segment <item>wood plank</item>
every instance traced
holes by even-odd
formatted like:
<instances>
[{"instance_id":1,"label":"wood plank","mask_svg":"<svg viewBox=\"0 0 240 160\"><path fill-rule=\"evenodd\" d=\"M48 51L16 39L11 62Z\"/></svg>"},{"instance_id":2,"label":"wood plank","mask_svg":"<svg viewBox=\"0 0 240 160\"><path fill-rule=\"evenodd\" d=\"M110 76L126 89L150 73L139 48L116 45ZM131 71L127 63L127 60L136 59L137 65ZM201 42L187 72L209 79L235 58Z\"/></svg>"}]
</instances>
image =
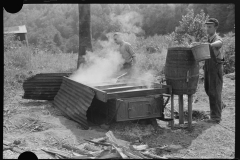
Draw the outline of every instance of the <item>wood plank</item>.
<instances>
[{"instance_id":1,"label":"wood plank","mask_svg":"<svg viewBox=\"0 0 240 160\"><path fill-rule=\"evenodd\" d=\"M65 151L61 151L56 149L50 148L43 148L40 150L44 150L42 151L54 154L57 154L66 158L71 158L71 154Z\"/></svg>"},{"instance_id":2,"label":"wood plank","mask_svg":"<svg viewBox=\"0 0 240 160\"><path fill-rule=\"evenodd\" d=\"M169 92L169 89L167 88L162 88L160 89L144 89L132 90L117 92L107 93L107 99L123 98L137 97L142 96L146 96L158 94L167 93Z\"/></svg>"},{"instance_id":3,"label":"wood plank","mask_svg":"<svg viewBox=\"0 0 240 160\"><path fill-rule=\"evenodd\" d=\"M192 95L188 95L188 128L191 128L192 126L192 105L193 95L191 94Z\"/></svg>"},{"instance_id":4,"label":"wood plank","mask_svg":"<svg viewBox=\"0 0 240 160\"><path fill-rule=\"evenodd\" d=\"M135 89L140 89L145 87L143 86L123 86L121 87L116 87L104 89L103 91L110 92L114 92L125 91Z\"/></svg>"},{"instance_id":5,"label":"wood plank","mask_svg":"<svg viewBox=\"0 0 240 160\"><path fill-rule=\"evenodd\" d=\"M88 152L87 150L81 149L67 144L63 144L62 147L68 150L75 152L79 154L82 154L86 155L91 156Z\"/></svg>"},{"instance_id":6,"label":"wood plank","mask_svg":"<svg viewBox=\"0 0 240 160\"><path fill-rule=\"evenodd\" d=\"M179 95L179 124L184 124L184 112L183 114L184 109L183 108L184 105L183 102L184 104L183 99L183 95Z\"/></svg>"},{"instance_id":7,"label":"wood plank","mask_svg":"<svg viewBox=\"0 0 240 160\"><path fill-rule=\"evenodd\" d=\"M127 84L125 83L116 84L118 83L114 84L103 85L105 84L94 86L94 88L100 89L100 90L109 88L116 87L127 86Z\"/></svg>"}]
</instances>

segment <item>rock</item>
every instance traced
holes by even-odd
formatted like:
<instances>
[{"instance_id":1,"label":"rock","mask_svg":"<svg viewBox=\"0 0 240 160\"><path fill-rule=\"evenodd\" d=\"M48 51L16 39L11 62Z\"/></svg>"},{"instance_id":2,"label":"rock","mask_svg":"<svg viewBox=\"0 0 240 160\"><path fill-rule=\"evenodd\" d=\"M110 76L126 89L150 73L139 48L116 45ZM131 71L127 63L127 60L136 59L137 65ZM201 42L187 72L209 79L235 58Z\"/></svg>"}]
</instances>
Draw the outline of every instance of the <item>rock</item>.
<instances>
[{"instance_id":1,"label":"rock","mask_svg":"<svg viewBox=\"0 0 240 160\"><path fill-rule=\"evenodd\" d=\"M13 144L17 145L21 144L21 141L19 140L14 140Z\"/></svg>"}]
</instances>

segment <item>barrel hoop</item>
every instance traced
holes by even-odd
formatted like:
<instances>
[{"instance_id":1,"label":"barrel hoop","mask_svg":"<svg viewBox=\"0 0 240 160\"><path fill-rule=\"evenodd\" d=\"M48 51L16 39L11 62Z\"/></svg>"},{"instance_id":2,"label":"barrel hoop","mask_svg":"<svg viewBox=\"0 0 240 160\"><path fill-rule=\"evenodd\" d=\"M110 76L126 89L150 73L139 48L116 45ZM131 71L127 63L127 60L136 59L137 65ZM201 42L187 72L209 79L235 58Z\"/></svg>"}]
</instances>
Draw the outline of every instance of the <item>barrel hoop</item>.
<instances>
[{"instance_id":1,"label":"barrel hoop","mask_svg":"<svg viewBox=\"0 0 240 160\"><path fill-rule=\"evenodd\" d=\"M194 75L187 77L179 78L167 77L165 74L165 78L168 79L175 79L173 80L184 79L191 78L199 76L199 74Z\"/></svg>"}]
</instances>

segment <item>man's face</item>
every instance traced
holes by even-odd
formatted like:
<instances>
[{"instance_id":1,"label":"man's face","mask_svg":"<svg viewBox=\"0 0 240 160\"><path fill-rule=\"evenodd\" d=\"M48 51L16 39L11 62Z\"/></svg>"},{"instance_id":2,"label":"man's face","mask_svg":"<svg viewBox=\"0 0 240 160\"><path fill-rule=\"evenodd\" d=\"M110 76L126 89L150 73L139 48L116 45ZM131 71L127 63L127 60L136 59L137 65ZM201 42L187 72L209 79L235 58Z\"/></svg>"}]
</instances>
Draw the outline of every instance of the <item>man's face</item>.
<instances>
[{"instance_id":1,"label":"man's face","mask_svg":"<svg viewBox=\"0 0 240 160\"><path fill-rule=\"evenodd\" d=\"M206 26L207 34L212 35L214 34L217 28L217 26L216 28L214 24L206 24Z\"/></svg>"},{"instance_id":2,"label":"man's face","mask_svg":"<svg viewBox=\"0 0 240 160\"><path fill-rule=\"evenodd\" d=\"M120 44L121 40L119 36L120 35L114 35L114 39L115 43Z\"/></svg>"}]
</instances>

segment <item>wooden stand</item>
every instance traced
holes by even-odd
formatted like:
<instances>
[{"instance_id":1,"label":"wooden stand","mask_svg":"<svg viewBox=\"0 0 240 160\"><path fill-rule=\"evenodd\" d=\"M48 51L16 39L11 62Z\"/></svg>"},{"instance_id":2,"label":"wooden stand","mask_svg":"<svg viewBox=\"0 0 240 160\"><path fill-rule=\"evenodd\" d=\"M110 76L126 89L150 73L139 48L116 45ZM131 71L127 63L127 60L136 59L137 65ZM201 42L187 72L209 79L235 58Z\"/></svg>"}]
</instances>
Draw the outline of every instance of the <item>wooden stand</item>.
<instances>
[{"instance_id":1,"label":"wooden stand","mask_svg":"<svg viewBox=\"0 0 240 160\"><path fill-rule=\"evenodd\" d=\"M183 95L179 95L179 124L184 124L184 106Z\"/></svg>"},{"instance_id":2,"label":"wooden stand","mask_svg":"<svg viewBox=\"0 0 240 160\"><path fill-rule=\"evenodd\" d=\"M171 94L171 117L173 120L171 122L171 127L173 130L174 124L174 96L175 95Z\"/></svg>"},{"instance_id":3,"label":"wooden stand","mask_svg":"<svg viewBox=\"0 0 240 160\"><path fill-rule=\"evenodd\" d=\"M184 106L183 95L179 95L179 124L184 124ZM188 95L188 128L191 128L192 124L192 96L194 95ZM171 118L174 119L174 95L172 93L171 98ZM175 127L174 126L174 120L173 120L171 124L171 128Z\"/></svg>"},{"instance_id":4,"label":"wooden stand","mask_svg":"<svg viewBox=\"0 0 240 160\"><path fill-rule=\"evenodd\" d=\"M192 109L193 95L188 95L188 127L191 128L192 124Z\"/></svg>"}]
</instances>

